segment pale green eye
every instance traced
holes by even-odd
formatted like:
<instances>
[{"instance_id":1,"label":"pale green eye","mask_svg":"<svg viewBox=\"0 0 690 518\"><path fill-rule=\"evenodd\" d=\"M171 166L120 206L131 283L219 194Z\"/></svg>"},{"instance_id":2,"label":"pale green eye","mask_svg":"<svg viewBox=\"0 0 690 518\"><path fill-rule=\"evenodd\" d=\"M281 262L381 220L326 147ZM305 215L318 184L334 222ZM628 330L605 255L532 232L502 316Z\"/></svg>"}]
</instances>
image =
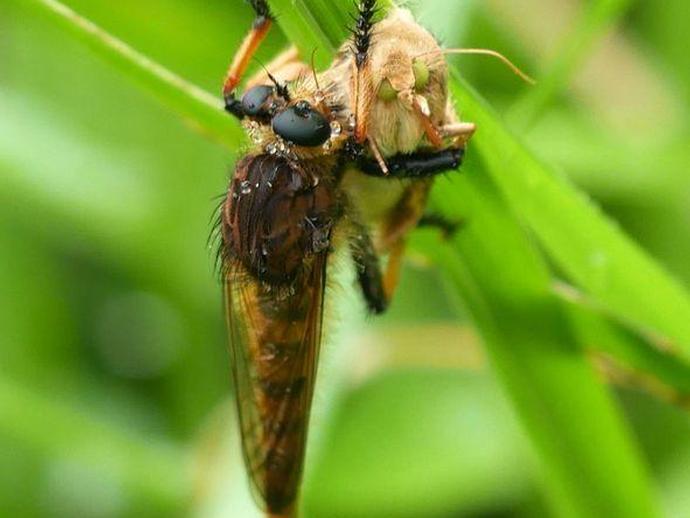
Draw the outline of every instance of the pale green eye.
<instances>
[{"instance_id":1,"label":"pale green eye","mask_svg":"<svg viewBox=\"0 0 690 518\"><path fill-rule=\"evenodd\" d=\"M428 67L425 62L420 59L413 60L413 71L415 79L415 90L418 92L426 88L429 82L429 77L430 75Z\"/></svg>"},{"instance_id":2,"label":"pale green eye","mask_svg":"<svg viewBox=\"0 0 690 518\"><path fill-rule=\"evenodd\" d=\"M380 100L387 101L392 101L396 99L399 93L394 89L392 85L388 79L384 79L381 83L379 87L377 94Z\"/></svg>"}]
</instances>

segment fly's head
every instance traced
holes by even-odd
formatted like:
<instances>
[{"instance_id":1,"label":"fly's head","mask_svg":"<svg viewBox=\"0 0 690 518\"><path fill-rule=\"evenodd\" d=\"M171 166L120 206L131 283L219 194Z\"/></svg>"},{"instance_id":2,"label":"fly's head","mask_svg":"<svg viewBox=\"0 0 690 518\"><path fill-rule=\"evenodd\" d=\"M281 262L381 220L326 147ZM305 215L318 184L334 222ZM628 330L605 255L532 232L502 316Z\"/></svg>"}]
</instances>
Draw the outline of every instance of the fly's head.
<instances>
[{"instance_id":1,"label":"fly's head","mask_svg":"<svg viewBox=\"0 0 690 518\"><path fill-rule=\"evenodd\" d=\"M321 89L316 78L300 79L288 84L281 84L275 81L273 85L258 85L251 88L245 93L241 101L246 118L244 123L252 142L266 154L284 156L293 160L304 160L330 155L342 147L346 137L343 133L342 110L339 103L330 93L334 87L329 82L325 90Z\"/></svg>"}]
</instances>

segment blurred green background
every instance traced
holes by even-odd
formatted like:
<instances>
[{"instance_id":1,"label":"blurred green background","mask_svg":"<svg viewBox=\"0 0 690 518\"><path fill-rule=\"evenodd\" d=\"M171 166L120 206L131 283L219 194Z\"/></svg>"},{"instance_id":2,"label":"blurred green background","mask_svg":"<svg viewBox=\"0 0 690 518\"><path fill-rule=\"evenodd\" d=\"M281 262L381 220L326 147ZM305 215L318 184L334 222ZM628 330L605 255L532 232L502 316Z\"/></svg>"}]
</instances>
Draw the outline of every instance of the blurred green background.
<instances>
[{"instance_id":1,"label":"blurred green background","mask_svg":"<svg viewBox=\"0 0 690 518\"><path fill-rule=\"evenodd\" d=\"M221 299L206 241L216 197L223 193L235 156L193 131L125 77L20 0L0 2L0 516L93 517L148 516L254 516L238 452ZM476 334L436 273L411 254L392 311L384 319L367 319L348 282L331 294L341 308L324 351L304 493L305 515L311 517L376 517L545 516L547 510L533 452L487 366ZM573 83L528 126L519 116L525 88L498 64L477 57L458 60L466 77L544 159L560 167L677 277L690 282L690 113L690 54L686 53L690 20L684 0L629 3L587 53ZM229 59L252 21L251 11L241 0L68 0L70 6L137 49L210 92L218 92ZM447 46L495 47L535 73L548 61L584 3L573 0L474 1L434 0L411 5ZM652 472L665 515L690 518L690 423L686 413L635 388L616 390ZM287 43L276 30L258 57L265 62Z\"/></svg>"}]
</instances>

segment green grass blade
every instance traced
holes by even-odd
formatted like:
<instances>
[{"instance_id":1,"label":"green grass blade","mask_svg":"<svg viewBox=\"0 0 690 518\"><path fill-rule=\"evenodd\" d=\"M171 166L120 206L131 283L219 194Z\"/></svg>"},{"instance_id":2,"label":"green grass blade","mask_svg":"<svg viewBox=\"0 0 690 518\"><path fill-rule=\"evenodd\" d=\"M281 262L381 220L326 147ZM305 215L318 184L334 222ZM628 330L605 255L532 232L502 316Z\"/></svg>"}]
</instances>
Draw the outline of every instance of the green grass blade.
<instances>
[{"instance_id":1,"label":"green grass blade","mask_svg":"<svg viewBox=\"0 0 690 518\"><path fill-rule=\"evenodd\" d=\"M608 358L616 360L624 368L631 371L634 381L638 381L643 389L653 389L653 394L658 395L678 405L686 405L690 394L690 366L677 360L675 356L666 352L660 347L650 346L651 339L640 335L622 324L606 318L594 309L584 304L569 300L568 311L575 330L583 347L597 354L603 354Z\"/></svg>"},{"instance_id":2,"label":"green grass blade","mask_svg":"<svg viewBox=\"0 0 690 518\"><path fill-rule=\"evenodd\" d=\"M524 96L513 106L507 118L513 123L513 127L523 129L527 128L538 118L558 94L565 90L576 71L599 40L605 35L607 31L626 11L631 4L631 0L594 0L587 3L582 12L562 41L554 54L556 57L543 73L539 75L538 84L533 88L528 89Z\"/></svg>"},{"instance_id":3,"label":"green grass blade","mask_svg":"<svg viewBox=\"0 0 690 518\"><path fill-rule=\"evenodd\" d=\"M529 224L548 253L579 288L613 314L625 321L631 321L670 340L685 358L690 358L690 300L686 291L595 206L593 202L560 175L538 160L508 129L477 95L457 77L452 86L452 90L467 119L476 122L479 129L471 147L486 161L488 171L515 212Z\"/></svg>"},{"instance_id":4,"label":"green grass blade","mask_svg":"<svg viewBox=\"0 0 690 518\"><path fill-rule=\"evenodd\" d=\"M178 114L196 129L213 139L233 149L244 139L244 134L239 125L223 111L221 97L215 97L159 65L102 29L90 21L80 16L70 8L55 0L20 0L24 3L53 19L57 25L67 30L90 47L99 55L119 68L124 75L140 83L165 105Z\"/></svg>"},{"instance_id":5,"label":"green grass blade","mask_svg":"<svg viewBox=\"0 0 690 518\"><path fill-rule=\"evenodd\" d=\"M545 265L530 245L519 225L504 207L488 179L467 170L468 176L450 186L445 182L434 191L434 202L447 214L459 216L458 208L470 202L470 224L457 238L455 250L423 235L416 242L417 247L437 262L466 302L482 335L492 362L542 460L552 505L558 516L655 516L656 512L645 471L617 409L575 342L560 306L549 290L549 277Z\"/></svg>"}]
</instances>

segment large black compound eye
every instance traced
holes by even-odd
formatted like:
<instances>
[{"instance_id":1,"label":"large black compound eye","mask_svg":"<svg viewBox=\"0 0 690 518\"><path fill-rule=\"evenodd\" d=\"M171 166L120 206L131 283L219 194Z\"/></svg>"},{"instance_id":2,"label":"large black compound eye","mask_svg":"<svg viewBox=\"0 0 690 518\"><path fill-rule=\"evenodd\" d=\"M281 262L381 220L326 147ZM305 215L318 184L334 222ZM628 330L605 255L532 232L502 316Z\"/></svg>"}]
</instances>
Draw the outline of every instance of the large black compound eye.
<instances>
[{"instance_id":1,"label":"large black compound eye","mask_svg":"<svg viewBox=\"0 0 690 518\"><path fill-rule=\"evenodd\" d=\"M266 116L269 111L269 105L274 95L274 88L271 86L263 85L259 85L251 88L242 96L242 107L245 114L250 117Z\"/></svg>"},{"instance_id":2,"label":"large black compound eye","mask_svg":"<svg viewBox=\"0 0 690 518\"><path fill-rule=\"evenodd\" d=\"M330 138L331 130L329 123L325 117L317 111L306 101L302 101L288 108L276 116L272 120L272 127L274 132L285 140L294 144L307 147L317 147L323 144Z\"/></svg>"}]
</instances>

